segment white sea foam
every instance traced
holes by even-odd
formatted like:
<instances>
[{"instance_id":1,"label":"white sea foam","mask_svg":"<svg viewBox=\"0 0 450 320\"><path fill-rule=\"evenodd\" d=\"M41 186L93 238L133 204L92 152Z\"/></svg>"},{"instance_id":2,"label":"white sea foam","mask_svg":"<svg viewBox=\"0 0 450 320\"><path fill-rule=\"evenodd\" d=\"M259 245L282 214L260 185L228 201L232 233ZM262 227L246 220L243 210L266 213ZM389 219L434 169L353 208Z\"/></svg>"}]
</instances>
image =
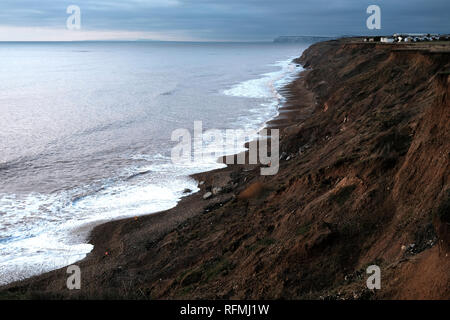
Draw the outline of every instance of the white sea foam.
<instances>
[{"instance_id":1,"label":"white sea foam","mask_svg":"<svg viewBox=\"0 0 450 320\"><path fill-rule=\"evenodd\" d=\"M279 61L271 66L280 67L280 70L268 73L262 74L260 78L252 79L240 83L222 92L226 95L237 97L261 99L262 101L253 108L249 110L250 115L241 117L238 120L242 127L249 129L262 129L269 120L277 116L279 108L286 100L280 92L280 90L293 80L304 69L293 62L294 56L286 60Z\"/></svg>"},{"instance_id":2,"label":"white sea foam","mask_svg":"<svg viewBox=\"0 0 450 320\"><path fill-rule=\"evenodd\" d=\"M288 83L294 73L295 75L301 68L296 66L292 61L294 57L278 62L272 65L280 68L280 70L263 74L260 78L248 80L235 85L228 89L223 91L223 93L230 96L252 98L270 98L283 99L278 90L283 86Z\"/></svg>"},{"instance_id":3,"label":"white sea foam","mask_svg":"<svg viewBox=\"0 0 450 320\"><path fill-rule=\"evenodd\" d=\"M116 219L137 216L169 209L175 206L182 196L184 188L190 188L193 192L198 190L195 181L182 175L157 184L147 182L143 179L131 185L123 182L80 197L73 197L81 191L74 190L53 195L32 194L20 199L13 195L0 195L0 207L2 211L2 220L8 221L8 225L1 225L0 230L0 284L4 284L69 265L83 258L92 250L93 246L86 243L89 230L96 224ZM10 228L10 226L22 226L19 228Z\"/></svg>"}]
</instances>

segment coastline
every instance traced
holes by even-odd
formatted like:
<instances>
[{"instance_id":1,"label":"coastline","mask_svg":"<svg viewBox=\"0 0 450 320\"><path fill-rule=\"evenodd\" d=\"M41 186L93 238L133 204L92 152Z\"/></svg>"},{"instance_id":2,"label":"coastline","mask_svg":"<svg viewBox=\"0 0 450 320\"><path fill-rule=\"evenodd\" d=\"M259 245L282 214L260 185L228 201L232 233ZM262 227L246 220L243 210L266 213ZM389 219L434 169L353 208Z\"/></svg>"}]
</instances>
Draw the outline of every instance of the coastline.
<instances>
[{"instance_id":1,"label":"coastline","mask_svg":"<svg viewBox=\"0 0 450 320\"><path fill-rule=\"evenodd\" d=\"M83 232L88 234L88 244L92 245L93 249L85 258L74 263L83 269L83 265L105 258L105 253L111 254L115 246L114 239L108 235L115 233L125 225L138 221L147 227L151 225L152 239L157 239L179 224L202 213L202 206L217 203L225 203L234 200L235 196L216 196L208 201L203 199L203 194L210 191L212 185L228 190L230 194L233 189L227 186L231 176L244 170L254 177L254 169L259 169L262 165L247 165L229 164L224 168L215 169L190 175L189 177L197 181L199 190L189 195L182 197L174 208L153 213L133 218L127 218L110 221L101 221L82 226ZM282 88L285 101L278 109L276 115L266 121L258 131L265 129L283 129L295 123L299 117L304 117L306 104L311 110L312 102L304 102L302 96L298 97L302 102L301 107L294 106L293 96L288 97L284 95L290 95L290 86L306 74L308 70L302 70L297 76L287 75L292 78ZM8 289L12 287L30 282L39 281L48 275L52 276L65 270L68 266L10 283L0 287L0 291L4 288ZM304 83L296 88L302 90L302 95L306 94L306 99L311 99L312 92L303 88ZM244 145L248 149L248 144L256 142L252 140ZM293 58L290 62L300 65L294 61L299 58ZM248 155L248 150L242 152ZM221 157L232 156L232 154ZM238 153L233 155L237 157ZM203 181L204 185L200 185Z\"/></svg>"},{"instance_id":2,"label":"coastline","mask_svg":"<svg viewBox=\"0 0 450 320\"><path fill-rule=\"evenodd\" d=\"M251 81L259 81L265 79L269 79L273 74L284 73L284 75L271 80L271 86L277 88L277 93L278 97L274 97L272 102L268 104L267 108L273 108L274 105L282 106L274 111L276 114L271 116L255 129L259 132L264 129L270 127L265 125L278 118L279 114L283 108L282 100L285 98L279 96L279 89L285 87L297 77L293 75L300 72L296 69L287 72L289 65L298 65L293 62L298 56L294 56L289 59L277 61L273 65L281 68L279 70L262 74L262 78L252 79L244 81L243 83ZM134 219L136 217L122 217L114 220L106 219L91 222L80 226L70 232L75 234L80 238L86 239L86 245L91 245L94 249L95 245L91 241L95 229L105 224ZM57 270L66 268L70 265L77 265L89 257L92 252L92 249L84 258L62 267L56 269L35 274L20 280L13 281L5 284L0 284L0 287L4 287L43 275ZM172 208L165 210L157 211L138 216L140 219L147 216L165 214L175 208L181 201L191 201L190 197L202 191L201 188L199 190L180 197L177 201L177 205ZM227 168L219 168L215 169L210 169L185 176L199 183L198 177L207 176L207 173L221 170ZM227 95L241 97L240 94L233 93L234 86L224 91L231 93L224 93ZM217 159L218 163L219 159L231 156L237 156L240 152L237 154L227 154ZM183 220L189 217L182 214L178 216ZM243 97L250 98L256 98L245 94ZM282 85L277 85L277 82L282 82ZM248 147L247 143L241 147ZM243 85L240 82L236 87ZM263 98L258 96L258 98Z\"/></svg>"},{"instance_id":3,"label":"coastline","mask_svg":"<svg viewBox=\"0 0 450 320\"><path fill-rule=\"evenodd\" d=\"M191 176L198 181L204 181L198 192L181 199L176 208L136 218L113 221L95 227L89 238L95 249L79 264L86 284L80 292L69 292L65 287L66 273L64 268L5 286L0 289L0 298L105 298L169 299L178 298L210 299L249 298L257 299L328 298L372 299L379 298L449 298L447 284L450 278L445 272L449 260L438 255L435 237L423 234L422 242L435 241L432 245L423 244L420 251L406 255L401 246L409 241L420 244L413 235L424 232L421 225L430 218L417 213L416 222L407 224L400 235L394 233L412 203L395 181L403 176L401 187L408 189L408 179L416 183L420 180L408 176L403 166L414 166L418 160L408 160L408 152L415 152L413 139L404 142L404 131L414 123L418 138L429 117L433 118L440 109L447 110L448 92L440 87L441 78L431 79L427 89L444 102L432 111L428 106L437 102L419 98L417 104L410 105L414 113L402 115L408 122L392 122L397 131L387 155L376 149L380 139L387 139L383 121L393 121L357 108L350 110L346 103L360 92L372 93L372 103L361 99L354 103L361 107L373 103L377 97L374 86L382 86L384 82L364 83L375 73L368 73L362 66L376 68L384 63L402 61L411 68L402 55L385 46L380 46L372 53L373 44L352 43L347 39L329 41L313 45L296 61L307 69L296 79L286 86L287 100L276 118L267 122L266 128L280 128L280 154L284 153L279 174L272 177L260 177L257 165L235 165ZM364 290L362 274L364 265L379 260L386 275L386 290L378 294ZM423 69L432 75L441 68L445 58L414 52L407 59L430 59ZM394 91L377 102L390 107L384 112L403 112L402 102L389 106L396 98L411 99ZM445 162L437 170L439 176L430 180L429 185L439 184L449 177ZM205 201L202 194L218 186L224 191ZM423 279L408 285L408 277L421 270ZM444 196L434 189L428 192L439 202ZM444 272L444 278L432 278L438 272ZM408 84L404 91L413 90L415 84ZM433 208L427 201L420 209ZM438 124L446 128L445 118ZM389 215L397 211L396 220ZM435 231L438 240L444 236ZM343 54L344 58L336 56L336 52ZM335 60L326 62L329 56ZM348 84L343 90L341 83Z\"/></svg>"},{"instance_id":4,"label":"coastline","mask_svg":"<svg viewBox=\"0 0 450 320\"><path fill-rule=\"evenodd\" d=\"M246 128L259 129L262 121L273 118L277 111L278 102L282 101L282 97L273 93L297 71L292 66L293 57L291 52L286 56L291 58L271 61L267 64L261 64L265 69L261 69L261 74L254 79L247 80L234 84L227 89L221 91L221 95L232 102L235 97L238 99L261 100L261 103L254 104L255 108L242 109L243 113L247 112L247 117L239 114L235 118L234 123L229 123L230 127L242 125ZM75 264L84 259L93 246L88 243L89 236L94 227L114 219L113 214L110 218L98 215L93 219L89 219L88 222L83 222L64 233L68 235L66 241L56 241L68 246L64 254L55 250L56 263L52 265L52 259L48 254L41 259L36 255L36 266L29 264L26 269L21 266L21 259L15 259L18 263L14 263L14 252L23 251L11 249L11 254L5 252L5 259L13 260L4 262L0 276L0 286L57 269L66 267L71 264ZM172 198L171 204L154 209L144 210L131 209L129 213L127 210L115 211L120 214L115 219L120 220L127 218L132 218L136 215L145 215L152 214L172 208L185 196L192 193L192 190L197 191L197 183L190 177L191 173L210 171L223 165L210 164L199 161L195 168L182 173L177 192ZM85 211L88 216L93 215L96 209L91 207L92 211L88 207ZM125 178L130 180L140 176L142 172L136 174ZM87 247L78 254L76 245ZM79 199L84 199L85 193L79 197L73 197L78 205ZM129 207L133 208L139 205L130 200ZM153 200L152 192L146 196ZM165 186L164 182L160 180L159 184ZM61 256L61 263L56 259ZM39 251L45 253L45 248ZM40 261L47 262L41 265ZM262 112L256 113L260 108ZM215 161L214 156L210 160ZM247 90L242 90L242 86ZM243 94L248 91L248 95Z\"/></svg>"}]
</instances>

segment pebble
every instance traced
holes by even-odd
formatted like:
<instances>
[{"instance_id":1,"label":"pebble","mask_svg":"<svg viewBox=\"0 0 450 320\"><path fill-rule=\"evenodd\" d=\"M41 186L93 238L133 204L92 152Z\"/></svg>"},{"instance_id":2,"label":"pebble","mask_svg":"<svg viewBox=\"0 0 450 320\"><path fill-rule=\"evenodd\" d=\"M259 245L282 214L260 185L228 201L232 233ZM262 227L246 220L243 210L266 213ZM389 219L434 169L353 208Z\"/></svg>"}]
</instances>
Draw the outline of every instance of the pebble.
<instances>
[{"instance_id":1,"label":"pebble","mask_svg":"<svg viewBox=\"0 0 450 320\"><path fill-rule=\"evenodd\" d=\"M203 199L205 200L209 199L212 195L212 193L210 192L208 192L203 195Z\"/></svg>"},{"instance_id":2,"label":"pebble","mask_svg":"<svg viewBox=\"0 0 450 320\"><path fill-rule=\"evenodd\" d=\"M219 194L222 190L222 188L218 187L214 187L212 190L212 194L215 195Z\"/></svg>"}]
</instances>

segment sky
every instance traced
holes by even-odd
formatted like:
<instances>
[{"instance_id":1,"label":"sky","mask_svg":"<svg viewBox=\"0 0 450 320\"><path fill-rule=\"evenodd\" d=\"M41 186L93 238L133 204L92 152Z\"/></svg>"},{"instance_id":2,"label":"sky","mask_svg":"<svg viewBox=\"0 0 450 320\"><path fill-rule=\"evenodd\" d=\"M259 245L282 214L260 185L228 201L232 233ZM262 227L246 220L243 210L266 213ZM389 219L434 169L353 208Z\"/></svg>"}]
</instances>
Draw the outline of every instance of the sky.
<instances>
[{"instance_id":1,"label":"sky","mask_svg":"<svg viewBox=\"0 0 450 320\"><path fill-rule=\"evenodd\" d=\"M450 33L450 0L270 0L71 0L0 0L0 41L53 41L94 40L135 40L140 39L178 41L270 41L280 35L315 35L328 36L390 34L398 32L423 33ZM381 10L381 30L369 30L366 26L366 21L369 15L366 10L369 5L378 5ZM66 11L70 5L79 6L81 14L81 30L68 30L66 22L70 15Z\"/></svg>"}]
</instances>

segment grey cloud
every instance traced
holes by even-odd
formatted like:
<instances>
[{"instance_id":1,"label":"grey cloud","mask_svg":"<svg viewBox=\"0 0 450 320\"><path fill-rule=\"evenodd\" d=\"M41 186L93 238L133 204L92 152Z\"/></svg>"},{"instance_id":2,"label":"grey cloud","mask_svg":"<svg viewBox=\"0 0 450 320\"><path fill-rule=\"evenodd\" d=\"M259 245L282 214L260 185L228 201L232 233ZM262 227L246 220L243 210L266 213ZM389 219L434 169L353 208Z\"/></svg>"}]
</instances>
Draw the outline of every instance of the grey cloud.
<instances>
[{"instance_id":1,"label":"grey cloud","mask_svg":"<svg viewBox=\"0 0 450 320\"><path fill-rule=\"evenodd\" d=\"M69 0L2 0L0 7L0 25L17 26L63 27L67 17L65 10L70 4L77 4L82 10L83 28L87 30L113 30L167 32L181 30L195 38L207 40L269 40L279 35L333 35L379 33L383 34L401 31L450 33L450 25L448 15L450 8L450 2L446 0L421 1L417 0L334 0L219 0ZM382 31L370 31L365 28L366 8L371 4L380 5L382 12Z\"/></svg>"}]
</instances>

